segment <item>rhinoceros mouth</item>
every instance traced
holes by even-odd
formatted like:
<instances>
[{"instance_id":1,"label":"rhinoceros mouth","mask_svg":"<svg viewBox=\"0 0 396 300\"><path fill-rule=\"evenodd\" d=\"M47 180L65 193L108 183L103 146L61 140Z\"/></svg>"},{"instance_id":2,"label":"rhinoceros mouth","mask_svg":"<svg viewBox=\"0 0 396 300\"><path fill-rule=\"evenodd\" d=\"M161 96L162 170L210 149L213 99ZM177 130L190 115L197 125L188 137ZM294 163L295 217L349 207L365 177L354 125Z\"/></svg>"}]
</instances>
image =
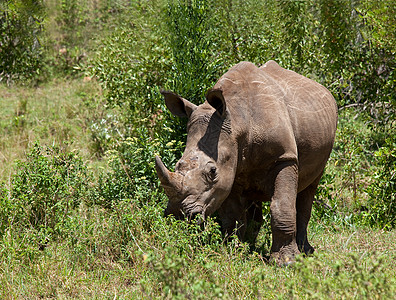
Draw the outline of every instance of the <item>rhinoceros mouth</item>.
<instances>
[{"instance_id":1,"label":"rhinoceros mouth","mask_svg":"<svg viewBox=\"0 0 396 300\"><path fill-rule=\"evenodd\" d=\"M204 220L206 215L205 214L206 210L205 208L206 206L201 204L200 201L199 196L198 199L196 195L188 195L181 203L181 210L186 218L189 220L193 220L196 216L200 216L202 220Z\"/></svg>"},{"instance_id":2,"label":"rhinoceros mouth","mask_svg":"<svg viewBox=\"0 0 396 300\"><path fill-rule=\"evenodd\" d=\"M201 214L203 215L204 213L204 208L200 205L195 204L197 203L189 202L184 202L183 200L182 206L182 210L185 215L189 218L190 218L193 216L195 216Z\"/></svg>"},{"instance_id":3,"label":"rhinoceros mouth","mask_svg":"<svg viewBox=\"0 0 396 300\"><path fill-rule=\"evenodd\" d=\"M177 210L173 210L168 208L166 208L164 212L164 216L166 217L170 215L173 215L175 219L180 220L184 220L191 221L199 217L198 222L201 223L205 220L205 215L204 210L200 207L194 207L190 209L183 209L181 208Z\"/></svg>"},{"instance_id":4,"label":"rhinoceros mouth","mask_svg":"<svg viewBox=\"0 0 396 300\"><path fill-rule=\"evenodd\" d=\"M191 195L182 200L182 201L176 203L172 201L168 202L168 205L164 212L164 216L172 215L177 219L183 220L184 219L191 220L195 218L196 216L201 215L203 219L205 215L205 209L203 206L196 202L196 197Z\"/></svg>"}]
</instances>

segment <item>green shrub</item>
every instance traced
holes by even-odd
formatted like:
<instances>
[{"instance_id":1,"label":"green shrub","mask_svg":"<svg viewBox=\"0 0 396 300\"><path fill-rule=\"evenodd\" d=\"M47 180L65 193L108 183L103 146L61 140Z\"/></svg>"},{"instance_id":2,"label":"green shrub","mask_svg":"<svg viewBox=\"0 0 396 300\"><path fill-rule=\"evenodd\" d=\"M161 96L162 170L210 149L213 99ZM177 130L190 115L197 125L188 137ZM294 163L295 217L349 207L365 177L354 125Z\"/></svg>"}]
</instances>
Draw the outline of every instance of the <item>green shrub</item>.
<instances>
[{"instance_id":1,"label":"green shrub","mask_svg":"<svg viewBox=\"0 0 396 300\"><path fill-rule=\"evenodd\" d=\"M350 226L363 225L389 229L395 227L395 196L396 192L395 183L395 155L394 151L395 145L393 124L391 120L388 125L368 123L371 118L367 115L354 110L340 112L338 131L333 151L328 162L327 167L317 191L316 196L318 200L314 205L313 216L319 220L333 222Z\"/></svg>"},{"instance_id":2,"label":"green shrub","mask_svg":"<svg viewBox=\"0 0 396 300\"><path fill-rule=\"evenodd\" d=\"M67 152L57 147L44 148L36 144L27 155L26 160L17 162L16 167L16 172L11 179L11 185L9 195L3 195L2 200L3 202L0 208L2 235L8 227L16 228L25 228L48 236L61 234L69 217L87 196L87 191L91 178L88 169L81 159L74 152Z\"/></svg>"},{"instance_id":3,"label":"green shrub","mask_svg":"<svg viewBox=\"0 0 396 300\"><path fill-rule=\"evenodd\" d=\"M363 220L368 224L375 227L386 228L388 229L395 228L396 224L396 145L395 132L389 131L389 135L384 144L379 150L374 153L376 159L376 163L378 168L374 174L371 174L372 178L370 185L366 189L369 196L367 211L363 212Z\"/></svg>"},{"instance_id":4,"label":"green shrub","mask_svg":"<svg viewBox=\"0 0 396 300\"><path fill-rule=\"evenodd\" d=\"M219 225L213 219L209 218L203 227L194 223L190 223L177 221L170 217L161 222L157 221L152 223L150 232L155 236L150 245L146 245L146 252L143 253L144 261L148 268L147 276L143 276L140 283L145 292L149 294L157 293L165 297L169 297L177 299L183 299L188 298L201 299L205 298L205 290L210 289L212 297L221 297L224 292L219 284L217 271L214 263L211 258L216 258L217 253L224 251L225 246ZM147 282L153 280L153 275L159 284L159 291L151 290L146 290ZM241 247L239 253L243 251L246 255L248 247ZM160 248L160 251L157 250L157 244Z\"/></svg>"},{"instance_id":5,"label":"green shrub","mask_svg":"<svg viewBox=\"0 0 396 300\"><path fill-rule=\"evenodd\" d=\"M160 94L152 87L163 86L167 78L164 74L170 67L170 56L168 48L164 45L164 39L159 32L162 28L157 14L161 14L161 5L151 4L147 8L136 4L129 10L130 16L128 22L113 29L112 34L102 40L101 45L91 62L92 66L90 72L99 80L105 91L105 98L109 106L118 105L125 111L126 121L138 122L139 118L145 118L158 109L155 94Z\"/></svg>"},{"instance_id":6,"label":"green shrub","mask_svg":"<svg viewBox=\"0 0 396 300\"><path fill-rule=\"evenodd\" d=\"M166 297L181 297L185 295L199 296L205 288L215 288L214 294L221 293L218 282L214 264L210 262L211 258L219 259L219 252L224 252L225 243L218 224L210 217L203 226L193 222L189 223L176 220L172 217L164 218L162 204L156 202L156 195L149 196L146 194L146 203L139 203L133 198L120 200L112 205L112 210L105 210L97 206L84 207L79 214L84 214L84 219L76 214L71 215L65 238L68 246L73 249L72 254L68 259L78 266L95 268L96 271L104 268L103 262L115 264L125 264L125 268L134 268L136 273L134 277L135 283L146 293L150 295L160 295ZM247 247L240 247L235 253L247 254ZM229 248L235 247L233 242ZM153 287L152 282L157 282Z\"/></svg>"},{"instance_id":7,"label":"green shrub","mask_svg":"<svg viewBox=\"0 0 396 300\"><path fill-rule=\"evenodd\" d=\"M159 189L159 183L154 164L155 155L159 155L164 158L164 163L172 167L175 164L183 147L183 142L167 141L161 136L157 134L155 138L150 137L148 128L139 128L139 137L127 138L123 141L119 141L115 147L107 152L107 161L110 168L110 172L102 172L99 177L97 187L95 193L94 202L104 207L109 208L116 204L121 200L129 198L134 199L140 206L147 202L147 199L154 195L161 197L158 193ZM172 134L173 130L165 125L162 130L167 134Z\"/></svg>"},{"instance_id":8,"label":"green shrub","mask_svg":"<svg viewBox=\"0 0 396 300\"><path fill-rule=\"evenodd\" d=\"M204 96L208 89L212 87L218 77L219 61L221 61L212 54L220 51L212 45L213 35L210 27L211 13L210 1L206 0L198 0L190 1L178 0L168 2L165 19L169 38L168 46L172 52L172 70L168 74L170 81L169 88L197 104L201 103Z\"/></svg>"}]
</instances>

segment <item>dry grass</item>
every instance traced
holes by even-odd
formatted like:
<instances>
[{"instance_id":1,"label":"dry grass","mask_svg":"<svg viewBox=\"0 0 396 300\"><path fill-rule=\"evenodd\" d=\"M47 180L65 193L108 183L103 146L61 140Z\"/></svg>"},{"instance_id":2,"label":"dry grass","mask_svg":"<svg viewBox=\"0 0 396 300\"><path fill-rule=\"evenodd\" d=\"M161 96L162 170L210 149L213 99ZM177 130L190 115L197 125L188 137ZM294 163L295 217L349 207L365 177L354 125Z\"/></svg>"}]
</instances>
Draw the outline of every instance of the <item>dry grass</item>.
<instances>
[{"instance_id":1,"label":"dry grass","mask_svg":"<svg viewBox=\"0 0 396 300\"><path fill-rule=\"evenodd\" d=\"M100 90L95 81L85 81L81 78L71 81L52 82L36 88L0 85L0 110L1 114L0 125L0 179L7 180L10 176L12 169L15 160L24 158L25 151L37 141L44 145L61 145L71 150L77 150L86 159L92 158L90 151L91 140L89 130L89 121L101 108L90 106L91 97L100 97Z\"/></svg>"}]
</instances>

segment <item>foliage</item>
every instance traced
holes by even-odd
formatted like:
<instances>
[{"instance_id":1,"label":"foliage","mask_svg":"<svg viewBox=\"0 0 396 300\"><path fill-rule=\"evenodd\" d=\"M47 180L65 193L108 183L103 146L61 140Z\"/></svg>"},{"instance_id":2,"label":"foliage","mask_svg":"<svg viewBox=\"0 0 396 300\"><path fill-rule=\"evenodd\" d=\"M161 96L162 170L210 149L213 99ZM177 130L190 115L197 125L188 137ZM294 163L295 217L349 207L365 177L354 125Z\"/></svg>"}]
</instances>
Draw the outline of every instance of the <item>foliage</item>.
<instances>
[{"instance_id":1,"label":"foliage","mask_svg":"<svg viewBox=\"0 0 396 300\"><path fill-rule=\"evenodd\" d=\"M384 49L394 54L396 51L396 24L395 15L396 9L392 0L374 1L364 0L360 8L362 16L367 23L369 29L367 34L369 34L375 46L379 46Z\"/></svg>"},{"instance_id":2,"label":"foliage","mask_svg":"<svg viewBox=\"0 0 396 300\"><path fill-rule=\"evenodd\" d=\"M166 143L161 137L153 138L149 137L147 130L141 128L139 137L128 138L119 142L115 148L107 152L107 161L112 171L105 173L101 173L98 180L97 190L95 192L95 203L107 208L112 207L123 199L132 198L141 206L147 202L147 197L158 197L159 185L154 165L154 159L155 155L164 155L164 162L170 165L175 164L177 158L183 146L181 142L172 141ZM173 130L166 127L162 129L167 132L171 132Z\"/></svg>"},{"instance_id":3,"label":"foliage","mask_svg":"<svg viewBox=\"0 0 396 300\"><path fill-rule=\"evenodd\" d=\"M364 22L366 30L363 34L367 41L368 47L367 51L371 54L369 60L373 62L373 66L365 73L365 86L360 86L363 94L367 88L370 94L368 94L365 102L368 106L370 115L376 120L385 124L391 122L395 119L396 109L396 101L394 93L396 80L396 75L395 71L396 65L395 57L396 53L395 19L396 11L393 1L370 1L366 0L362 4L358 9Z\"/></svg>"},{"instance_id":4,"label":"foliage","mask_svg":"<svg viewBox=\"0 0 396 300\"><path fill-rule=\"evenodd\" d=\"M37 82L44 82L54 77L65 76L81 76L86 65L88 56L92 53L100 39L96 39L98 34L104 36L111 32L114 24L122 24L132 5L127 0L109 1L86 0L78 1L52 0L48 1L38 0L6 0L1 2L0 7L1 16L0 21L1 34L0 39L0 81L23 83Z\"/></svg>"},{"instance_id":5,"label":"foliage","mask_svg":"<svg viewBox=\"0 0 396 300\"><path fill-rule=\"evenodd\" d=\"M94 52L100 40L96 36L105 36L112 32L111 27L118 23L122 23L124 14L128 14L129 1L123 0L116 1L74 0L53 0L46 3L47 12L52 15L46 20L45 53L46 71L50 74L46 76L58 76L61 74L71 76L81 76L86 67L89 56Z\"/></svg>"},{"instance_id":6,"label":"foliage","mask_svg":"<svg viewBox=\"0 0 396 300\"><path fill-rule=\"evenodd\" d=\"M395 133L393 129L393 133L386 138L385 145L380 148L379 150L374 153L378 167L378 170L373 174L371 174L373 180L367 188L367 191L369 195L369 209L365 212L363 216L368 224L375 227L386 228L396 228L396 147Z\"/></svg>"},{"instance_id":7,"label":"foliage","mask_svg":"<svg viewBox=\"0 0 396 300\"><path fill-rule=\"evenodd\" d=\"M139 124L140 120L148 117L157 112L158 108L159 88L154 86L159 86L164 79L163 73L168 67L168 56L166 48L161 47L161 41L154 38L149 34L141 36L141 32L133 29L123 28L118 28L109 38L104 41L93 64L91 71L103 85L107 102L111 106L117 105L123 108L126 118L125 123L135 123Z\"/></svg>"},{"instance_id":8,"label":"foliage","mask_svg":"<svg viewBox=\"0 0 396 300\"><path fill-rule=\"evenodd\" d=\"M367 124L365 118L354 112L342 110L340 114L340 118L335 145L325 172L323 176L316 195L317 199L313 213L314 220L318 220L351 226L367 225L384 229L391 229L395 227L395 217L394 197L395 193L394 174L395 165L394 148L394 131L392 123L388 126L380 127L382 131L378 132L379 125Z\"/></svg>"},{"instance_id":9,"label":"foliage","mask_svg":"<svg viewBox=\"0 0 396 300\"><path fill-rule=\"evenodd\" d=\"M11 188L8 195L3 194L0 210L2 223L0 227L2 236L9 228L24 228L35 231L45 236L46 239L53 235L61 234L64 223L67 222L69 216L81 203L86 196L88 186L89 174L86 167L80 158L74 153L67 153L56 147L46 149L36 144L27 156L27 160L18 162L16 166L17 171L11 180Z\"/></svg>"},{"instance_id":10,"label":"foliage","mask_svg":"<svg viewBox=\"0 0 396 300\"><path fill-rule=\"evenodd\" d=\"M42 51L40 47L40 37L43 27L43 22L45 15L44 4L42 0L5 0L0 3L0 82L5 82L9 83L16 79L27 80L37 75L42 63Z\"/></svg>"},{"instance_id":11,"label":"foliage","mask_svg":"<svg viewBox=\"0 0 396 300\"><path fill-rule=\"evenodd\" d=\"M216 57L211 54L216 52L211 43L213 34L210 30L210 22L206 21L210 19L210 2L207 0L179 1L169 1L166 12L167 16L165 17L169 39L168 47L172 50L172 69L171 73L166 75L173 76L169 85L170 89L189 99L199 105L202 98L206 92L213 84L216 79L216 71L218 67Z\"/></svg>"},{"instance_id":12,"label":"foliage","mask_svg":"<svg viewBox=\"0 0 396 300\"><path fill-rule=\"evenodd\" d=\"M282 32L284 36L281 42L286 49L285 62L289 68L292 66L296 68L302 69L306 63L308 59L307 55L309 54L307 44L309 41L309 32L310 28L308 28L309 24L304 20L308 12L308 1L279 1L279 12L284 21L280 24Z\"/></svg>"}]
</instances>

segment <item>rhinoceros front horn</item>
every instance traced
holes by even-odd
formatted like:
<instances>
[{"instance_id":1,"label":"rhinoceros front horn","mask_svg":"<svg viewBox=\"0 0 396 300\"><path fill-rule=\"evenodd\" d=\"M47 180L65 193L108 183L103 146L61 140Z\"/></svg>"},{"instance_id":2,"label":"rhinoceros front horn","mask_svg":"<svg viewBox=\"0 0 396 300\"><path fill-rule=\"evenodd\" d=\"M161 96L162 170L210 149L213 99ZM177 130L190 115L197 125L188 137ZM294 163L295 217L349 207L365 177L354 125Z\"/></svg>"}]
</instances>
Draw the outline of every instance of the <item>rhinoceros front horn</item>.
<instances>
[{"instance_id":1,"label":"rhinoceros front horn","mask_svg":"<svg viewBox=\"0 0 396 300\"><path fill-rule=\"evenodd\" d=\"M161 184L165 191L165 192L169 198L170 201L175 201L179 200L182 190L182 175L172 172L169 171L158 156L155 157L155 162L156 170L160 180Z\"/></svg>"}]
</instances>

